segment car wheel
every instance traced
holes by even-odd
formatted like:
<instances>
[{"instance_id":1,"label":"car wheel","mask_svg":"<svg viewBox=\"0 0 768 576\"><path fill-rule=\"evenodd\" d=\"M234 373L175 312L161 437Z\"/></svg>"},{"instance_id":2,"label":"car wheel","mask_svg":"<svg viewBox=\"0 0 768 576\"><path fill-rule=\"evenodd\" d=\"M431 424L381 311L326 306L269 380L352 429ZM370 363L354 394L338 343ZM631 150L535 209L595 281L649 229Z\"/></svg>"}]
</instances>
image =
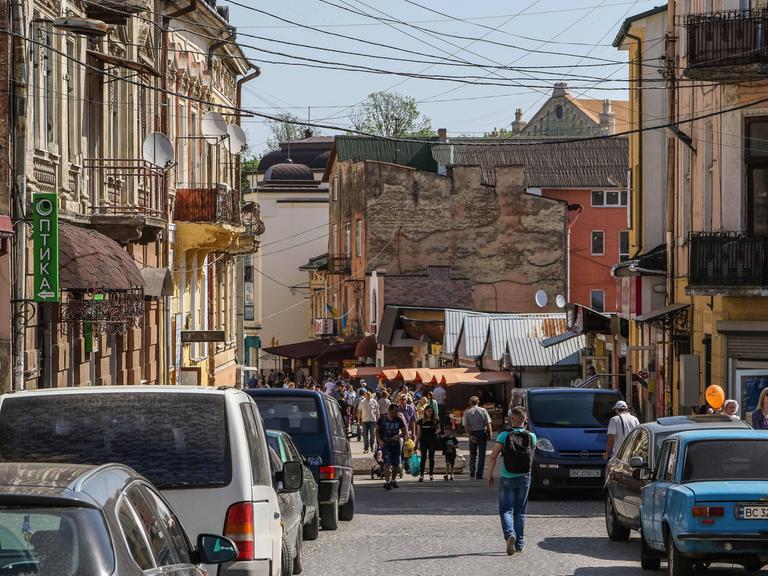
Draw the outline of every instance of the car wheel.
<instances>
[{"instance_id":1,"label":"car wheel","mask_svg":"<svg viewBox=\"0 0 768 576\"><path fill-rule=\"evenodd\" d=\"M283 538L282 545L281 571L280 572L281 576L292 576L293 572L293 564L287 544Z\"/></svg>"},{"instance_id":2,"label":"car wheel","mask_svg":"<svg viewBox=\"0 0 768 576\"><path fill-rule=\"evenodd\" d=\"M693 562L692 560L681 555L676 546L670 534L668 537L667 551L668 573L669 576L691 576L693 573Z\"/></svg>"},{"instance_id":3,"label":"car wheel","mask_svg":"<svg viewBox=\"0 0 768 576\"><path fill-rule=\"evenodd\" d=\"M347 502L339 508L339 518L343 521L350 521L354 518L355 499L354 486L350 486L350 490Z\"/></svg>"},{"instance_id":4,"label":"car wheel","mask_svg":"<svg viewBox=\"0 0 768 576\"><path fill-rule=\"evenodd\" d=\"M605 500L605 520L608 536L611 541L627 541L630 536L630 530L620 523L616 513L610 493L606 491Z\"/></svg>"},{"instance_id":5,"label":"car wheel","mask_svg":"<svg viewBox=\"0 0 768 576\"><path fill-rule=\"evenodd\" d=\"M314 513L310 522L303 527L303 539L309 541L315 540L319 537L320 522L320 518L319 511L316 509Z\"/></svg>"},{"instance_id":6,"label":"car wheel","mask_svg":"<svg viewBox=\"0 0 768 576\"><path fill-rule=\"evenodd\" d=\"M661 560L658 555L654 554L647 544L641 533L641 568L645 570L659 570Z\"/></svg>"},{"instance_id":7,"label":"car wheel","mask_svg":"<svg viewBox=\"0 0 768 576\"><path fill-rule=\"evenodd\" d=\"M338 506L335 501L330 503L320 505L320 513L321 527L325 530L335 530L338 528L339 512Z\"/></svg>"},{"instance_id":8,"label":"car wheel","mask_svg":"<svg viewBox=\"0 0 768 576\"><path fill-rule=\"evenodd\" d=\"M753 560L746 561L742 563L744 569L748 572L756 572L760 571L764 563L758 559L751 559Z\"/></svg>"},{"instance_id":9,"label":"car wheel","mask_svg":"<svg viewBox=\"0 0 768 576\"><path fill-rule=\"evenodd\" d=\"M295 575L301 574L303 570L303 548L302 531L297 529L296 554L293 559L292 568L292 574Z\"/></svg>"}]
</instances>

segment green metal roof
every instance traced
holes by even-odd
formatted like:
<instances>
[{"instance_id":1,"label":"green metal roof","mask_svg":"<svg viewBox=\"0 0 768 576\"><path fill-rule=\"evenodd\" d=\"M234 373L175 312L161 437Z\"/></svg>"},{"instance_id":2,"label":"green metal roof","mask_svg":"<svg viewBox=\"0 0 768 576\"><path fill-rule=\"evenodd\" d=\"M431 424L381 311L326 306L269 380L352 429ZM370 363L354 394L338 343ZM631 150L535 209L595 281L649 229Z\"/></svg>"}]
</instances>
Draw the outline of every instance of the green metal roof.
<instances>
[{"instance_id":1,"label":"green metal roof","mask_svg":"<svg viewBox=\"0 0 768 576\"><path fill-rule=\"evenodd\" d=\"M318 256L310 258L307 263L299 267L299 270L307 271L311 270L315 270L326 269L328 264L328 255L326 252L325 254Z\"/></svg>"},{"instance_id":2,"label":"green metal roof","mask_svg":"<svg viewBox=\"0 0 768 576\"><path fill-rule=\"evenodd\" d=\"M437 164L432 155L429 141L419 142L401 141L368 137L350 136L337 136L335 142L337 160L342 161L348 160L357 161L375 161L403 165L422 171L437 173Z\"/></svg>"}]
</instances>

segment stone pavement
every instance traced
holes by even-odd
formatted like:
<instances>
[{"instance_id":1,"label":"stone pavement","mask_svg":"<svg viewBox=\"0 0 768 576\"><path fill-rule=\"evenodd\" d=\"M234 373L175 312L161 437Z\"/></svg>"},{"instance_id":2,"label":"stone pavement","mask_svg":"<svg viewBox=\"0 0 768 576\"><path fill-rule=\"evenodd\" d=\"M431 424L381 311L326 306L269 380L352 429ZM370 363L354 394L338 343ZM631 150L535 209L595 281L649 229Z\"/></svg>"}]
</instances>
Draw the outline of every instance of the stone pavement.
<instances>
[{"instance_id":1,"label":"stone pavement","mask_svg":"<svg viewBox=\"0 0 768 576\"><path fill-rule=\"evenodd\" d=\"M511 557L506 556L497 513L497 490L464 475L454 482L437 481L419 484L412 478L403 479L398 490L384 491L381 482L356 477L357 511L353 521L340 523L339 531L321 533L318 540L304 543L304 574L308 576L438 576L442 575L499 576L654 576L662 572L644 572L639 565L639 540L635 533L628 543L611 543L605 533L602 502L596 494L570 496L557 494L551 499L529 503L525 552ZM718 567L705 571L709 576L744 575L742 568Z\"/></svg>"}]
</instances>

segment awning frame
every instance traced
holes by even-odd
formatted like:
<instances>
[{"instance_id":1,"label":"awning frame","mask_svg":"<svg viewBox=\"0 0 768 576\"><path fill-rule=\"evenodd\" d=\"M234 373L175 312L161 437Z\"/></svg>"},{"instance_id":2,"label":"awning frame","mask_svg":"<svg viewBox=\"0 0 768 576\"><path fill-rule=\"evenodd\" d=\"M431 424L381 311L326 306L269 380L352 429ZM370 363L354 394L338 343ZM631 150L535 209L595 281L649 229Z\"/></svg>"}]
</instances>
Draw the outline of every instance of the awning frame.
<instances>
[{"instance_id":1,"label":"awning frame","mask_svg":"<svg viewBox=\"0 0 768 576\"><path fill-rule=\"evenodd\" d=\"M640 315L633 318L635 322L649 325L660 330L673 332L677 333L690 331L690 323L689 304L678 303L669 305L659 309L650 311L649 313Z\"/></svg>"}]
</instances>

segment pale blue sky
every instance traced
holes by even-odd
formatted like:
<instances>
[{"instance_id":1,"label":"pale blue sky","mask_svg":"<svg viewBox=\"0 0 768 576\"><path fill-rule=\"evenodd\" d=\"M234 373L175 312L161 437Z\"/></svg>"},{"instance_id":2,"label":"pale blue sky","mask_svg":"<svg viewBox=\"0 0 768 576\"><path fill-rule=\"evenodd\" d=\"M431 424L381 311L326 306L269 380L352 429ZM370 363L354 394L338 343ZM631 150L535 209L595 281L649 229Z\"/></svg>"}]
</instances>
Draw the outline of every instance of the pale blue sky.
<instances>
[{"instance_id":1,"label":"pale blue sky","mask_svg":"<svg viewBox=\"0 0 768 576\"><path fill-rule=\"evenodd\" d=\"M257 1L237 0L267 13L332 32L431 55L433 61L446 57L475 64L531 67L517 71L461 66L430 66L426 64L373 59L287 45L291 42L392 57L425 60L429 58L356 42L289 25L270 17L231 4L231 22L237 27L241 44L309 58L413 73L481 77L480 82L501 83L505 86L474 85L353 72L271 64L263 60L293 61L286 57L246 48L246 54L261 67L262 75L245 87L243 105L267 113L291 112L305 119L310 106L312 119L339 126L350 126L349 109L374 91L390 89L419 99L422 112L431 119L433 128L446 127L450 134L479 133L511 124L516 107L523 108L527 119L551 92L552 83L567 79L572 93L594 98L625 98L627 67L610 61L626 62L626 54L610 46L624 18L660 5L660 0L440 0L413 0L417 3L465 21L454 21L402 0L326 0L333 4L382 18L407 22L431 31L418 30L398 23L388 24L314 0ZM262 120L243 119L253 152L264 151L268 130ZM279 41L272 42L245 36L249 34ZM529 50L558 52L563 55L534 53ZM464 36L471 39L448 38L445 34ZM599 82L597 78L612 78L612 83ZM491 42L470 40L481 38Z\"/></svg>"}]
</instances>

